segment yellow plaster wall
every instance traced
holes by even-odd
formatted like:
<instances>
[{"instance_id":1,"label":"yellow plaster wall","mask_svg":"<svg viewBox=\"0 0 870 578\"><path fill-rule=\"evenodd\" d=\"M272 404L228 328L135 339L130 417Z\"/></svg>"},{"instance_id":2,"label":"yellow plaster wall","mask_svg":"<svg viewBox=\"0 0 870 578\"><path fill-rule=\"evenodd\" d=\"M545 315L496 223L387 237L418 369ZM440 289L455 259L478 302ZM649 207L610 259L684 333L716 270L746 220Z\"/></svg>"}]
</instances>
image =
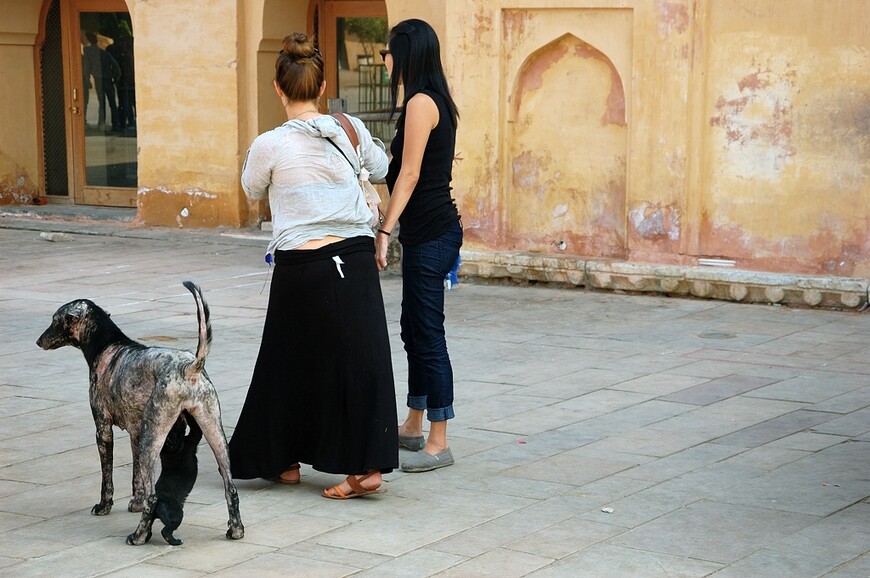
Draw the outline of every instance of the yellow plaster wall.
<instances>
[{"instance_id":1,"label":"yellow plaster wall","mask_svg":"<svg viewBox=\"0 0 870 578\"><path fill-rule=\"evenodd\" d=\"M240 23L241 33L239 43L238 65L239 71L239 130L238 150L245 151L257 135L259 112L258 100L260 90L257 73L257 53L263 20L263 2L243 2L240 6ZM246 208L243 223L249 225L256 225L259 219L259 207L245 202ZM244 163L244 152L239 157L238 169L240 174ZM239 185L237 189L241 199L243 194Z\"/></svg>"},{"instance_id":2,"label":"yellow plaster wall","mask_svg":"<svg viewBox=\"0 0 870 578\"><path fill-rule=\"evenodd\" d=\"M870 3L863 0L449 0L386 1L390 24L415 16L429 21L439 34L447 73L461 113L454 187L466 229L466 248L496 251L523 251L611 258L620 253L586 245L561 249L550 236L592 225L616 231L623 256L630 261L694 264L700 256L731 259L739 268L870 277L870 37L863 29L870 16ZM257 134L282 122L281 110L271 90L274 59L284 33L307 28L308 0L206 0L192 4L165 0L129 0L137 46L137 103L139 110L139 215L146 225L233 226L255 223L263 207L248 205L237 183L246 148ZM0 32L0 202L24 202L39 190L40 154L34 52L41 2L36 0L5 1ZM600 104L608 84L605 69L567 62L541 75L524 73L536 52L563 37L602 53L624 87L624 128L593 126L588 95ZM544 157L545 211L512 171L516 158ZM574 217L591 214L586 183L615 171L617 187L605 199L603 222ZM513 110L518 94L535 106ZM607 167L593 158L596 153L613 162ZM569 164L573 154L583 155L583 162Z\"/></svg>"},{"instance_id":3,"label":"yellow plaster wall","mask_svg":"<svg viewBox=\"0 0 870 578\"><path fill-rule=\"evenodd\" d=\"M139 219L147 224L186 227L239 226L245 218L244 204L239 196L238 174L240 165L238 47L240 19L236 2L231 0L213 0L191 3L168 0L140 0L131 4L136 50L137 121L139 153Z\"/></svg>"},{"instance_id":4,"label":"yellow plaster wall","mask_svg":"<svg viewBox=\"0 0 870 578\"><path fill-rule=\"evenodd\" d=\"M256 132L253 136L272 129L286 121L286 114L274 90L272 83L275 76L275 62L282 45L284 37L294 32L307 32L308 2L304 0L289 1L267 0L264 7L261 24L262 32L258 39L256 66L258 75L257 106L260 112Z\"/></svg>"},{"instance_id":5,"label":"yellow plaster wall","mask_svg":"<svg viewBox=\"0 0 870 578\"><path fill-rule=\"evenodd\" d=\"M39 165L37 133L34 129L37 120L34 105L36 101L33 67L33 46L0 45L0 84L16 89L0 91L0 126L0 204L17 203L26 203L39 194ZM25 68L17 66L22 61L31 63L30 67Z\"/></svg>"},{"instance_id":6,"label":"yellow plaster wall","mask_svg":"<svg viewBox=\"0 0 870 578\"><path fill-rule=\"evenodd\" d=\"M694 264L700 256L734 260L737 267L762 270L851 275L870 275L870 39L861 24L870 20L870 4L862 0L620 0L564 2L499 0L446 1L445 62L461 115L454 183L470 249L548 253L570 252L538 234L566 231L582 228L583 220L565 220L565 215L590 215L590 193L577 194L601 167L577 168L597 152L582 140L589 136L611 147L591 126L582 131L585 105L579 102L596 91L595 71L578 72L573 91L564 78L541 76L533 92L549 95L551 106L565 110L564 116L549 110L536 111L533 118L512 118L512 99L524 92L518 71L534 53L563 35L570 35L602 52L613 64L625 87L627 144L625 152L625 200L621 212L612 201L605 226L617 230L623 225L625 258L637 261ZM538 159L535 176L544 175L550 202L534 195L540 182L512 178L517 158ZM582 257L609 257L607 251L579 243ZM631 13L628 29L612 18L621 11ZM572 162L566 148L586 157ZM516 122L529 124L518 132ZM561 199L559 212L551 208Z\"/></svg>"},{"instance_id":7,"label":"yellow plaster wall","mask_svg":"<svg viewBox=\"0 0 870 578\"><path fill-rule=\"evenodd\" d=\"M307 32L308 1L304 0L287 1L279 0L258 0L244 3L245 26L244 31L244 44L246 52L245 67L242 74L243 90L248 105L242 111L244 119L241 131L242 136L239 147L242 152L239 172L242 167L247 149L256 136L274 128L286 121L286 115L274 90L272 83L275 73L275 60L282 46L282 40L288 34L299 31ZM238 192L247 209L247 224L254 225L270 218L268 200L251 201L246 198L239 184Z\"/></svg>"},{"instance_id":8,"label":"yellow plaster wall","mask_svg":"<svg viewBox=\"0 0 870 578\"><path fill-rule=\"evenodd\" d=\"M514 59L521 60L529 49L536 49L540 36L528 30L527 12L509 11L505 13L505 37L516 50L505 52L503 69L510 84L503 87L503 93L510 95L504 116L503 161L500 188L507 212L503 242L510 249L539 252L552 250L621 258L625 252L626 125L623 82L612 61L593 46L568 32L531 53L516 70ZM604 12L573 14L585 18L592 29L598 17L622 19L622 25L612 22L613 36L619 36L619 30L630 33L630 15L611 10ZM541 16L565 20L571 13L548 11Z\"/></svg>"},{"instance_id":9,"label":"yellow plaster wall","mask_svg":"<svg viewBox=\"0 0 870 578\"><path fill-rule=\"evenodd\" d=\"M38 2L11 2L3 4L2 11L3 24L0 28L0 86L4 87L0 92L0 204L17 203L26 203L39 194L40 182L39 144L37 131L36 84L36 67L34 61L34 50L40 6Z\"/></svg>"},{"instance_id":10,"label":"yellow plaster wall","mask_svg":"<svg viewBox=\"0 0 870 578\"><path fill-rule=\"evenodd\" d=\"M870 20L870 3L858 0L770 0L766 2L733 0L710 5L705 108L704 163L708 168L701 179L706 194L701 204L699 245L702 253L752 261L762 268L807 269L812 272L841 275L870 275L870 50L870 38L863 24Z\"/></svg>"},{"instance_id":11,"label":"yellow plaster wall","mask_svg":"<svg viewBox=\"0 0 870 578\"><path fill-rule=\"evenodd\" d=\"M432 26L439 38L443 53L445 42L445 17L448 6L458 3L442 0L416 0L412 2L405 0L386 0L389 25L393 26L401 21L413 18L424 20Z\"/></svg>"},{"instance_id":12,"label":"yellow plaster wall","mask_svg":"<svg viewBox=\"0 0 870 578\"><path fill-rule=\"evenodd\" d=\"M459 159L454 168L454 190L462 212L468 247L481 249L508 248L531 251L561 251L556 243L544 249L539 239L525 247L510 240L524 237L510 216L541 209L532 196L524 196L519 189L509 196L513 162L522 152L523 142L509 144L515 118L511 117L512 98L519 89L516 82L520 68L538 50L565 35L574 37L598 50L613 63L624 89L626 118L629 122L629 139L635 139L632 108L648 103L631 101L637 69L634 45L640 25L636 20L650 17L649 3L612 1L574 2L561 8L545 1L518 2L507 0L474 0L466 2L452 2L447 13L446 67L461 114L457 145ZM594 148L571 115L578 114L586 87L582 83L568 93L559 78L559 90L552 91L553 105L565 110L523 120L537 134L531 154L541 157L571 159L571 152ZM582 214L589 198L571 194L570 172L549 166L553 186L567 191L566 210L560 210L554 220L565 214ZM614 176L616 180L632 182L634 175L627 149L623 153L626 174ZM624 211L613 225L623 231ZM667 203L680 196L678 192L664 197ZM661 87L662 93L667 94L671 88ZM676 149L678 143L666 143Z\"/></svg>"}]
</instances>

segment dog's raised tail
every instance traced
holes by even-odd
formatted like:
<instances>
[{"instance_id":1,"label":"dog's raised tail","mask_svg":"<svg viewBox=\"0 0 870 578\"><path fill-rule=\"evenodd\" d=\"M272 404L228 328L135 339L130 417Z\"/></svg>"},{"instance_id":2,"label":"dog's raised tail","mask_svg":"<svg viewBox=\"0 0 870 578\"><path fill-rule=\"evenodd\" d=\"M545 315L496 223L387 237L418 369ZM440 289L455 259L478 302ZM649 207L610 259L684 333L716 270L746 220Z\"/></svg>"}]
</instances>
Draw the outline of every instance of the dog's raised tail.
<instances>
[{"instance_id":1,"label":"dog's raised tail","mask_svg":"<svg viewBox=\"0 0 870 578\"><path fill-rule=\"evenodd\" d=\"M196 303L197 308L198 328L198 344L195 355L196 359L189 369L190 374L198 373L203 370L206 358L208 354L212 337L212 332L209 318L210 314L209 309L199 286L191 281L184 281L183 284L192 294Z\"/></svg>"}]
</instances>

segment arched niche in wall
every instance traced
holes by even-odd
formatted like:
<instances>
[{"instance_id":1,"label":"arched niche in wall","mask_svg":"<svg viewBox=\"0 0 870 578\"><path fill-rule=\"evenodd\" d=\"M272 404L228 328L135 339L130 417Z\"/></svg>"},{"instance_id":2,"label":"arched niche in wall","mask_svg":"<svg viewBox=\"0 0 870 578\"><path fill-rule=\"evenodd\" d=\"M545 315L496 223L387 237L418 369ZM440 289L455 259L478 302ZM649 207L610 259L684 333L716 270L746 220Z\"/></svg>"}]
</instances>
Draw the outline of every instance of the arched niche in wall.
<instances>
[{"instance_id":1,"label":"arched niche in wall","mask_svg":"<svg viewBox=\"0 0 870 578\"><path fill-rule=\"evenodd\" d=\"M507 165L507 232L512 250L568 254L595 257L623 257L626 252L625 240L627 127L623 84L615 66L605 54L572 34L565 34L530 54L519 68L512 90L506 130Z\"/></svg>"}]
</instances>

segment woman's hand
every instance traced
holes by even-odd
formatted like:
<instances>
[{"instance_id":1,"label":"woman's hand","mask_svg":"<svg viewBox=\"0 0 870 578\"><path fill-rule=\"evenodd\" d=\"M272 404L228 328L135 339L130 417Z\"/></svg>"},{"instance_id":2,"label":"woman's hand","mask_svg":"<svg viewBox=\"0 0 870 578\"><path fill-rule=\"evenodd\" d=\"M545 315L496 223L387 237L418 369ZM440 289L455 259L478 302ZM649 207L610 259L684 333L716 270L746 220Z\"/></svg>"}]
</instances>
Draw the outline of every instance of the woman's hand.
<instances>
[{"instance_id":1,"label":"woman's hand","mask_svg":"<svg viewBox=\"0 0 870 578\"><path fill-rule=\"evenodd\" d=\"M375 253L378 270L383 271L387 265L387 255L389 243L389 236L378 232L375 239Z\"/></svg>"}]
</instances>

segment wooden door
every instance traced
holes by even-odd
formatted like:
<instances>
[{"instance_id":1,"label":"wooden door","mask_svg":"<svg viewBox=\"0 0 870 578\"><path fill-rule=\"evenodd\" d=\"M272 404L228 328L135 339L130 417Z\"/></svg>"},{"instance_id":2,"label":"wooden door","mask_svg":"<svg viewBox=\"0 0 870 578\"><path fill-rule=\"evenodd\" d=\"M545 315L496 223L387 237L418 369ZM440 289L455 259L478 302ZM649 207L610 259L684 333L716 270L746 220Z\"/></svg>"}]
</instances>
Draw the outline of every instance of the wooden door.
<instances>
[{"instance_id":1,"label":"wooden door","mask_svg":"<svg viewBox=\"0 0 870 578\"><path fill-rule=\"evenodd\" d=\"M72 0L63 15L66 42L67 100L69 167L73 198L76 204L130 207L136 206L137 176L138 172L135 91L135 76L132 23L124 0Z\"/></svg>"}]
</instances>

